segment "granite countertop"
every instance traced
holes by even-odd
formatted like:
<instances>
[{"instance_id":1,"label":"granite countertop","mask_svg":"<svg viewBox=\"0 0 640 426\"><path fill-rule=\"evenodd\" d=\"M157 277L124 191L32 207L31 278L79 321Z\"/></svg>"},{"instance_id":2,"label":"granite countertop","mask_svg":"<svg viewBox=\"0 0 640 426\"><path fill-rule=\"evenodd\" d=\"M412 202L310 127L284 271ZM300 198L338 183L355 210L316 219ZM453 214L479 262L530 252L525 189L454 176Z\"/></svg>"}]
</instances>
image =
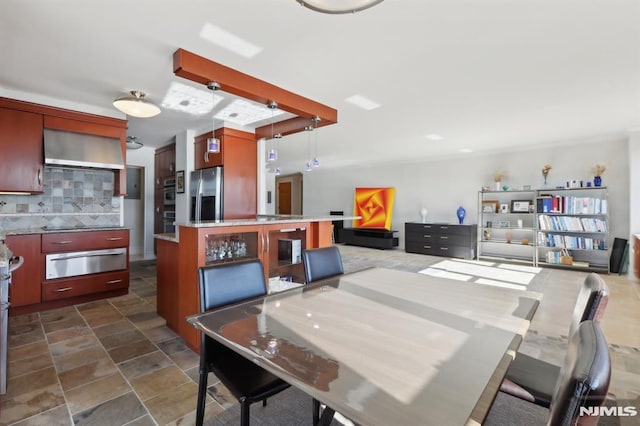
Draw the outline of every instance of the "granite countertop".
<instances>
[{"instance_id":1,"label":"granite countertop","mask_svg":"<svg viewBox=\"0 0 640 426\"><path fill-rule=\"evenodd\" d=\"M179 242L179 240L176 233L163 233L159 234L154 234L154 238L177 243Z\"/></svg>"},{"instance_id":2,"label":"granite countertop","mask_svg":"<svg viewBox=\"0 0 640 426\"><path fill-rule=\"evenodd\" d=\"M129 229L128 227L110 226L99 226L93 227L89 226L75 227L40 227L16 229L12 229L0 232L0 239L2 239L6 236L11 235L44 234L66 232L76 232L99 231L120 230Z\"/></svg>"},{"instance_id":3,"label":"granite countertop","mask_svg":"<svg viewBox=\"0 0 640 426\"><path fill-rule=\"evenodd\" d=\"M241 226L246 225L259 225L267 223L279 224L280 223L314 222L348 220L359 219L359 216L316 216L294 215L258 215L254 218L246 219L235 219L216 221L190 222L184 223L176 223L176 225L181 226L198 228L207 227Z\"/></svg>"}]
</instances>

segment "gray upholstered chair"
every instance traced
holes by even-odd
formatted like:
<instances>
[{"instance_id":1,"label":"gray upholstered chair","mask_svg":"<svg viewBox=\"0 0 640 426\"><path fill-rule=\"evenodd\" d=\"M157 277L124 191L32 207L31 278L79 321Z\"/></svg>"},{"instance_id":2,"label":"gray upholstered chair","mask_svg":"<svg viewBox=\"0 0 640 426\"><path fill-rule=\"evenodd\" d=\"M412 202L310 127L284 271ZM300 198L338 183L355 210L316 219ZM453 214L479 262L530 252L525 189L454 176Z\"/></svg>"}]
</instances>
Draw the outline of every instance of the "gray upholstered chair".
<instances>
[{"instance_id":1,"label":"gray upholstered chair","mask_svg":"<svg viewBox=\"0 0 640 426\"><path fill-rule=\"evenodd\" d=\"M327 278L333 277L344 273L342 261L339 249L335 246L329 246L327 247L303 250L302 255L306 284Z\"/></svg>"},{"instance_id":2,"label":"gray upholstered chair","mask_svg":"<svg viewBox=\"0 0 640 426\"><path fill-rule=\"evenodd\" d=\"M507 372L500 391L502 391L545 407L549 407L551 399L560 371L561 367L521 353L517 353ZM586 278L580 290L574 309L569 333L570 337L581 323L586 320L592 320L599 322L604 313L608 300L609 290L603 279L595 273L590 273Z\"/></svg>"},{"instance_id":3,"label":"gray upholstered chair","mask_svg":"<svg viewBox=\"0 0 640 426\"><path fill-rule=\"evenodd\" d=\"M241 407L241 426L249 425L250 404L261 400L265 406L267 398L289 387L287 383L205 334L201 333L199 384L197 404L196 423L199 426L203 424L206 399L208 373L212 371L238 400ZM249 260L199 268L200 308L202 312L265 295L266 289L262 265L259 260Z\"/></svg>"},{"instance_id":4,"label":"gray upholstered chair","mask_svg":"<svg viewBox=\"0 0 640 426\"><path fill-rule=\"evenodd\" d=\"M611 360L606 340L598 323L590 320L581 323L570 338L567 353L552 394L549 410L502 392L498 394L484 424L492 426L521 424L530 426L546 424L552 426L593 425L597 424L598 417L596 408L603 405L607 397L611 374Z\"/></svg>"}]
</instances>

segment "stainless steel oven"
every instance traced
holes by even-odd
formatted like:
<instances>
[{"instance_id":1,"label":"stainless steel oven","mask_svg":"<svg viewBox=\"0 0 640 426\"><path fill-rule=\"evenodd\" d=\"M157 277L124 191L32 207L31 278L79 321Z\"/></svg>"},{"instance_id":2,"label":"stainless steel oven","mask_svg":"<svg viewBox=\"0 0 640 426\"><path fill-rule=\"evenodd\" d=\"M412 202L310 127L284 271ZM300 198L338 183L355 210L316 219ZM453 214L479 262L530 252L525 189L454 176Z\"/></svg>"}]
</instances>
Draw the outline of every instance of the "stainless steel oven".
<instances>
[{"instance_id":1,"label":"stainless steel oven","mask_svg":"<svg viewBox=\"0 0 640 426\"><path fill-rule=\"evenodd\" d=\"M163 214L163 233L175 233L175 211L165 211Z\"/></svg>"},{"instance_id":2,"label":"stainless steel oven","mask_svg":"<svg viewBox=\"0 0 640 426\"><path fill-rule=\"evenodd\" d=\"M49 254L45 255L45 276L47 280L98 273L117 270L126 269L127 265L127 248L116 248L112 249L93 250L73 252Z\"/></svg>"},{"instance_id":3,"label":"stainless steel oven","mask_svg":"<svg viewBox=\"0 0 640 426\"><path fill-rule=\"evenodd\" d=\"M176 193L175 178L169 178L164 180L163 191L163 204L166 206L170 206L175 205L176 199Z\"/></svg>"}]
</instances>

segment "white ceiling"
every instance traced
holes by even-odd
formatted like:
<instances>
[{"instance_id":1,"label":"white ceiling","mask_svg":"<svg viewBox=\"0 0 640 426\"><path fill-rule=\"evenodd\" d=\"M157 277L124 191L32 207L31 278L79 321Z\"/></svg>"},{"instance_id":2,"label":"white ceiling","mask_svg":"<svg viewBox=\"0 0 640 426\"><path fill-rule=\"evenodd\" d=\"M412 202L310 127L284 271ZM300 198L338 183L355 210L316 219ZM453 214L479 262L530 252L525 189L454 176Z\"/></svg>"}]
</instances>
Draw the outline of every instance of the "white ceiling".
<instances>
[{"instance_id":1,"label":"white ceiling","mask_svg":"<svg viewBox=\"0 0 640 426\"><path fill-rule=\"evenodd\" d=\"M125 118L111 106L112 100L133 90L145 91L149 99L159 104L173 80L192 84L172 74L172 53L182 48L337 109L339 123L318 130L322 167L353 166L391 161L426 161L457 156L483 154L535 144L548 146L579 141L604 141L620 138L640 124L640 0L386 0L376 7L356 14L328 15L307 10L292 0L28 0L3 0L0 18L0 96L13 97ZM187 127L201 131L211 127L211 117L196 118L166 110L155 118L129 120L129 134L137 136L147 146L161 146ZM248 60L199 37L205 24L214 24L262 48L261 52ZM279 143L284 172L301 171L307 156L306 133L286 137ZM368 112L344 101L357 93L382 105ZM443 135L443 141L428 140L427 134Z\"/></svg>"}]
</instances>

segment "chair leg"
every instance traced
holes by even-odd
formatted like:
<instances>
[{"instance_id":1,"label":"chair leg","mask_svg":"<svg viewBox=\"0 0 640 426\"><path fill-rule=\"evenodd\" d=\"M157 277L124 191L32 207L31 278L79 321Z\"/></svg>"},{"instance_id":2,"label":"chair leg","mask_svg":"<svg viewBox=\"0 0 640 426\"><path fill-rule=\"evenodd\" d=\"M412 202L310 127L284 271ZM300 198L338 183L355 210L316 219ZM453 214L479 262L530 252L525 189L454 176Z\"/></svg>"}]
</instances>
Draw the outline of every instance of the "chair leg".
<instances>
[{"instance_id":1,"label":"chair leg","mask_svg":"<svg viewBox=\"0 0 640 426\"><path fill-rule=\"evenodd\" d=\"M313 426L315 426L318 424L320 416L320 402L314 398L313 399Z\"/></svg>"},{"instance_id":2,"label":"chair leg","mask_svg":"<svg viewBox=\"0 0 640 426\"><path fill-rule=\"evenodd\" d=\"M240 398L241 411L241 415L240 422L241 426L249 426L250 414L250 403L243 397L244 398Z\"/></svg>"},{"instance_id":3,"label":"chair leg","mask_svg":"<svg viewBox=\"0 0 640 426\"><path fill-rule=\"evenodd\" d=\"M196 426L202 426L203 424L205 408L207 388L208 372L201 368L200 370L199 379L198 394L197 403L196 422Z\"/></svg>"}]
</instances>

